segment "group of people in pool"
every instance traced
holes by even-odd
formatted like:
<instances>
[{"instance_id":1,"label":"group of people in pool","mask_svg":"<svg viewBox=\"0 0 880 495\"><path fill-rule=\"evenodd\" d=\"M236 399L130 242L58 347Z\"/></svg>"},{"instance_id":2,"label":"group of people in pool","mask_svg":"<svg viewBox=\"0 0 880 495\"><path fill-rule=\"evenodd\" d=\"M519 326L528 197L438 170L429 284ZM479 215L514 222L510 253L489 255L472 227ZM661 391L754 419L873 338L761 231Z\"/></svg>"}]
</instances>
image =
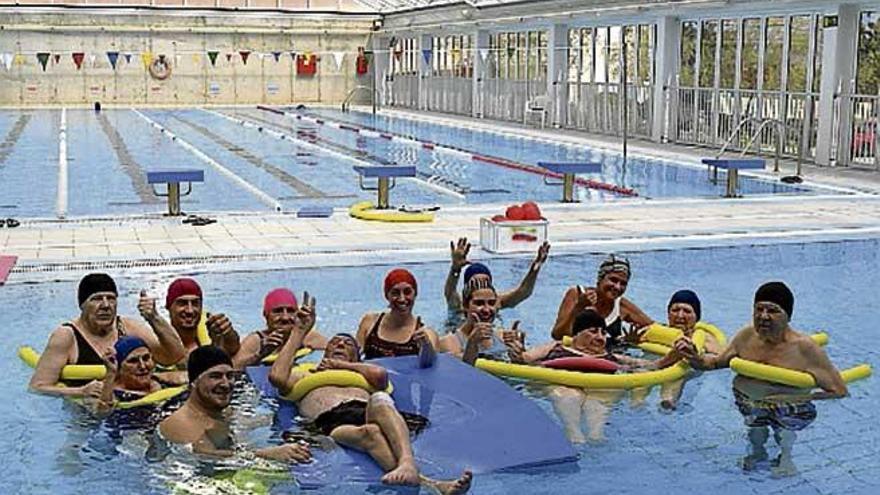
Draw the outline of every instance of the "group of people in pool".
<instances>
[{"instance_id":1,"label":"group of people in pool","mask_svg":"<svg viewBox=\"0 0 880 495\"><path fill-rule=\"evenodd\" d=\"M734 381L734 400L747 425L751 449L742 466L749 470L768 458L765 446L771 428L782 452L771 465L777 475L796 472L791 456L795 433L816 419L815 400L846 396L846 384L821 348L789 325L795 301L791 291L782 282L768 282L756 290L751 324L741 329L725 347L710 337L698 348L692 339L703 308L697 294L684 288L669 299L666 324L683 332L670 353L654 361L627 355L626 348L638 343L654 320L624 295L632 274L628 259L612 254L599 264L595 286L572 286L564 293L552 331L553 342L528 348L518 322L501 329L496 322L499 310L515 306L530 296L549 251L549 244L542 245L521 283L511 291L497 291L489 268L468 260L468 240L450 243L452 262L445 286L447 304L456 324L441 337L413 311L420 288L413 273L397 267L386 275L383 287L388 309L364 315L355 334L338 333L328 338L315 328L315 299L306 292L300 302L288 288L273 289L265 296L262 312L267 326L242 338L224 313L204 314L202 289L194 279L178 278L169 286L165 300L169 320L159 314L154 300L141 291L138 307L144 322L117 315L118 290L112 277L95 272L84 277L78 287L79 316L53 330L29 385L36 392L78 397L94 411L107 414L117 402L145 396L168 385L189 384L189 392L184 403L160 423L157 431L166 442L191 445L194 452L221 457L233 455L237 448L226 416L237 371L274 357L269 379L284 397L309 373L293 367L298 351L304 347L324 351L316 370L347 370L361 375L371 387L318 386L296 400L299 411L314 431L328 436L340 445L368 453L386 473L382 481L389 484L424 485L443 493L462 493L469 489L473 475L468 471L455 480L433 480L420 473L412 452L411 435L427 425L427 419L398 411L387 389L387 371L369 360L380 357L417 355L420 366L432 366L438 353L449 353L472 365L480 357L536 365L561 357L596 357L615 362L626 370L659 369L686 359L694 370L724 369L736 357L807 372L813 376L820 391L804 390L739 376ZM571 441L600 440L610 404L621 394L616 392L549 386L549 395ZM309 462L312 456L306 443L288 443L253 451L257 456L289 462ZM68 364L99 364L107 369L103 380L64 381L61 370ZM661 385L661 406L675 409L686 379ZM203 319L210 342L199 339L199 324ZM580 426L585 417L588 426L586 436ZM463 291L456 289L463 274Z\"/></svg>"}]
</instances>

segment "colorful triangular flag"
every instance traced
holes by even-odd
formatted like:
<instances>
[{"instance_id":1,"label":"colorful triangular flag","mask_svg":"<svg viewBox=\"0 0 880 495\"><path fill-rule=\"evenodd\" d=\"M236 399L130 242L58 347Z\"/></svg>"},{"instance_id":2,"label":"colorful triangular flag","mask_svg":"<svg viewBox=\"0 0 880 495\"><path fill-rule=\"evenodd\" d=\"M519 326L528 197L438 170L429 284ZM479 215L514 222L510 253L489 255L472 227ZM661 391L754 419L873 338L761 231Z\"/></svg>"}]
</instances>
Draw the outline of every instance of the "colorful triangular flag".
<instances>
[{"instance_id":1,"label":"colorful triangular flag","mask_svg":"<svg viewBox=\"0 0 880 495\"><path fill-rule=\"evenodd\" d=\"M292 60L294 60L295 61L297 56L297 52L292 50L291 49L290 53Z\"/></svg>"},{"instance_id":2,"label":"colorful triangular flag","mask_svg":"<svg viewBox=\"0 0 880 495\"><path fill-rule=\"evenodd\" d=\"M191 59L194 65L198 65L201 61L201 54L199 53L194 53L193 55L192 53Z\"/></svg>"},{"instance_id":3,"label":"colorful triangular flag","mask_svg":"<svg viewBox=\"0 0 880 495\"><path fill-rule=\"evenodd\" d=\"M57 65L59 62L60 64L61 54L57 53L56 53L53 55L54 64Z\"/></svg>"},{"instance_id":4,"label":"colorful triangular flag","mask_svg":"<svg viewBox=\"0 0 880 495\"><path fill-rule=\"evenodd\" d=\"M119 51L108 51L106 52L108 59L108 60L113 70L116 70L117 63L119 55Z\"/></svg>"},{"instance_id":5,"label":"colorful triangular flag","mask_svg":"<svg viewBox=\"0 0 880 495\"><path fill-rule=\"evenodd\" d=\"M10 70L13 62L14 58L13 54L9 53L4 53L0 54L0 59L2 59L3 66L4 66L7 71Z\"/></svg>"},{"instance_id":6,"label":"colorful triangular flag","mask_svg":"<svg viewBox=\"0 0 880 495\"><path fill-rule=\"evenodd\" d=\"M36 56L44 72L46 71L46 67L50 56L50 53L46 52L40 52L36 54Z\"/></svg>"},{"instance_id":7,"label":"colorful triangular flag","mask_svg":"<svg viewBox=\"0 0 880 495\"><path fill-rule=\"evenodd\" d=\"M145 69L149 68L153 60L153 54L150 52L143 52L142 51L141 56L142 63Z\"/></svg>"},{"instance_id":8,"label":"colorful triangular flag","mask_svg":"<svg viewBox=\"0 0 880 495\"><path fill-rule=\"evenodd\" d=\"M432 49L423 49L422 52L424 60L426 64L430 64L432 55Z\"/></svg>"},{"instance_id":9,"label":"colorful triangular flag","mask_svg":"<svg viewBox=\"0 0 880 495\"><path fill-rule=\"evenodd\" d=\"M276 63L280 61L281 52L279 51L273 51L272 54Z\"/></svg>"},{"instance_id":10,"label":"colorful triangular flag","mask_svg":"<svg viewBox=\"0 0 880 495\"><path fill-rule=\"evenodd\" d=\"M227 55L226 56L227 62L231 62L231 59L233 55L233 53L229 52L225 54Z\"/></svg>"},{"instance_id":11,"label":"colorful triangular flag","mask_svg":"<svg viewBox=\"0 0 880 495\"><path fill-rule=\"evenodd\" d=\"M241 57L242 61L244 65L247 65L247 61L249 56L252 52L249 50L240 50L239 53Z\"/></svg>"},{"instance_id":12,"label":"colorful triangular flag","mask_svg":"<svg viewBox=\"0 0 880 495\"><path fill-rule=\"evenodd\" d=\"M15 55L14 59L15 65L27 65L26 60L26 58L21 53Z\"/></svg>"},{"instance_id":13,"label":"colorful triangular flag","mask_svg":"<svg viewBox=\"0 0 880 495\"><path fill-rule=\"evenodd\" d=\"M332 54L336 63L336 65L337 71L341 70L345 55L345 52L341 51L334 51L336 52L332 52Z\"/></svg>"},{"instance_id":14,"label":"colorful triangular flag","mask_svg":"<svg viewBox=\"0 0 880 495\"><path fill-rule=\"evenodd\" d=\"M212 66L216 66L216 60L219 53L218 51L208 51L207 54Z\"/></svg>"},{"instance_id":15,"label":"colorful triangular flag","mask_svg":"<svg viewBox=\"0 0 880 495\"><path fill-rule=\"evenodd\" d=\"M480 56L483 62L484 61L487 59L487 58L489 54L489 49L484 48L479 50Z\"/></svg>"},{"instance_id":16,"label":"colorful triangular flag","mask_svg":"<svg viewBox=\"0 0 880 495\"><path fill-rule=\"evenodd\" d=\"M77 70L80 70L82 66L85 54L82 52L75 52L73 53L72 54L72 58L76 66Z\"/></svg>"},{"instance_id":17,"label":"colorful triangular flag","mask_svg":"<svg viewBox=\"0 0 880 495\"><path fill-rule=\"evenodd\" d=\"M133 54L130 52L126 52L124 53L124 57L125 59L127 64L129 64L131 63L131 59Z\"/></svg>"}]
</instances>

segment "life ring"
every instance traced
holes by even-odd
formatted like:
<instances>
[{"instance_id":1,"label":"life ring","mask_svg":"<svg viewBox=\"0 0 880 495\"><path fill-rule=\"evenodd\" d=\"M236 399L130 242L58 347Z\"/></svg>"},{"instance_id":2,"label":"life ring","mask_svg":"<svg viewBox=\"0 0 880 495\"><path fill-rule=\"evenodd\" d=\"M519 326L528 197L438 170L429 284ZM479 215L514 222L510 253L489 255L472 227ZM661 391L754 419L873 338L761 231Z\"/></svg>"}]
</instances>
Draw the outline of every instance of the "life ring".
<instances>
[{"instance_id":1,"label":"life ring","mask_svg":"<svg viewBox=\"0 0 880 495\"><path fill-rule=\"evenodd\" d=\"M618 364L606 359L584 356L576 356L574 357L566 357L545 361L541 364L545 367L553 369L588 372L607 373L615 373L619 368Z\"/></svg>"},{"instance_id":2,"label":"life ring","mask_svg":"<svg viewBox=\"0 0 880 495\"><path fill-rule=\"evenodd\" d=\"M383 210L375 209L374 204L370 201L364 201L353 204L349 209L350 216L362 220L397 223L404 222L431 222L435 219L433 213L429 212L405 212L393 210Z\"/></svg>"},{"instance_id":3,"label":"life ring","mask_svg":"<svg viewBox=\"0 0 880 495\"><path fill-rule=\"evenodd\" d=\"M476 367L493 374L497 375L586 389L629 389L647 387L680 379L684 377L690 368L684 359L664 369L627 374L591 373L548 368L541 366L519 364L483 359L478 359L475 364ZM698 349L702 351L705 344L706 333L702 331L694 332L693 340Z\"/></svg>"},{"instance_id":4,"label":"life ring","mask_svg":"<svg viewBox=\"0 0 880 495\"><path fill-rule=\"evenodd\" d=\"M165 80L169 78L172 72L171 65L166 59L165 55L160 55L149 64L148 70L152 78L158 80Z\"/></svg>"},{"instance_id":5,"label":"life ring","mask_svg":"<svg viewBox=\"0 0 880 495\"><path fill-rule=\"evenodd\" d=\"M784 368L734 357L730 362L730 368L738 374L766 381L804 389L808 389L816 387L815 377L806 372ZM872 373L871 365L862 364L840 372L842 379L847 383L869 377Z\"/></svg>"},{"instance_id":6,"label":"life ring","mask_svg":"<svg viewBox=\"0 0 880 495\"><path fill-rule=\"evenodd\" d=\"M294 402L299 400L313 390L320 387L325 386L354 387L363 389L371 393L379 391L368 383L366 379L359 373L347 370L324 370L326 371L315 372L308 375L297 381L292 390L283 398ZM317 363L303 363L293 368L293 371L308 372L316 368ZM384 391L390 394L393 393L393 387L389 379L387 387Z\"/></svg>"}]
</instances>

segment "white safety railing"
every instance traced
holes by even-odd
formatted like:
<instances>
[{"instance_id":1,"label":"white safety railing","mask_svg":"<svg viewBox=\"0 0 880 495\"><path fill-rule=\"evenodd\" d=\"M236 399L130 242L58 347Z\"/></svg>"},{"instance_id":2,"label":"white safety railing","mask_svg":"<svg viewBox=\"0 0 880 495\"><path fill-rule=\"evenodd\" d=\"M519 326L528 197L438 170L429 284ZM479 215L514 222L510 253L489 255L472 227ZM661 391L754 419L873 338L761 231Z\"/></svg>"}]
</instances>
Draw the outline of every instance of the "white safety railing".
<instances>
[{"instance_id":1,"label":"white safety railing","mask_svg":"<svg viewBox=\"0 0 880 495\"><path fill-rule=\"evenodd\" d=\"M624 101L620 83L582 82L568 82L568 111L565 126L594 133L621 135L623 122L622 107ZM653 122L653 87L649 84L627 84L627 105L628 131L630 135L649 138L651 134Z\"/></svg>"},{"instance_id":2,"label":"white safety railing","mask_svg":"<svg viewBox=\"0 0 880 495\"><path fill-rule=\"evenodd\" d=\"M490 78L483 81L482 113L486 118L522 122L524 118L526 103L536 98L547 94L547 84L545 80L518 80L510 79Z\"/></svg>"},{"instance_id":3,"label":"white safety railing","mask_svg":"<svg viewBox=\"0 0 880 495\"><path fill-rule=\"evenodd\" d=\"M818 94L810 92L789 92L680 87L668 87L666 93L667 122L666 135L669 140L678 143L718 147L729 140L735 131L740 131L728 145L730 150L742 150L749 140L759 129L762 121L775 120L784 124L781 147L783 156L796 157L803 153L803 159L812 159L815 155L815 150L819 117L817 112ZM778 145L776 131L765 126L753 145L754 151L762 153L775 153Z\"/></svg>"},{"instance_id":4,"label":"white safety railing","mask_svg":"<svg viewBox=\"0 0 880 495\"><path fill-rule=\"evenodd\" d=\"M419 76L416 74L399 74L393 76L389 84L388 104L391 106L415 109L419 109Z\"/></svg>"},{"instance_id":5,"label":"white safety railing","mask_svg":"<svg viewBox=\"0 0 880 495\"><path fill-rule=\"evenodd\" d=\"M464 115L471 115L472 109L473 79L468 77L431 75L426 77L421 80L422 87L420 91L424 96L424 109L431 111Z\"/></svg>"},{"instance_id":6,"label":"white safety railing","mask_svg":"<svg viewBox=\"0 0 880 495\"><path fill-rule=\"evenodd\" d=\"M878 153L878 123L880 119L880 96L858 95L839 95L835 110L834 129L838 129L836 152L837 160L840 165L849 165L872 168L880 170L880 153Z\"/></svg>"}]
</instances>

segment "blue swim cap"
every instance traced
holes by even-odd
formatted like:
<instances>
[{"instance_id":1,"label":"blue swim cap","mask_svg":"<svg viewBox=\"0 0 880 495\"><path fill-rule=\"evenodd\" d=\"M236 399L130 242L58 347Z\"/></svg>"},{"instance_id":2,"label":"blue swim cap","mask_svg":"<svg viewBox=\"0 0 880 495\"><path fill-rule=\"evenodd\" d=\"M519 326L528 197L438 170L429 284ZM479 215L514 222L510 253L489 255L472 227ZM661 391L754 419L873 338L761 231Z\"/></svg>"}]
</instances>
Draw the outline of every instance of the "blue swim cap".
<instances>
[{"instance_id":1,"label":"blue swim cap","mask_svg":"<svg viewBox=\"0 0 880 495\"><path fill-rule=\"evenodd\" d=\"M463 281L466 286L472 277L478 274L484 274L488 276L491 282L492 276L491 272L488 267L480 263L472 263L465 269Z\"/></svg>"},{"instance_id":2,"label":"blue swim cap","mask_svg":"<svg viewBox=\"0 0 880 495\"><path fill-rule=\"evenodd\" d=\"M132 336L123 336L118 339L114 347L115 349L117 363L121 363L135 350L142 347L147 347L146 343L140 338Z\"/></svg>"},{"instance_id":3,"label":"blue swim cap","mask_svg":"<svg viewBox=\"0 0 880 495\"><path fill-rule=\"evenodd\" d=\"M696 293L690 290L684 289L685 290L680 290L674 293L669 302L667 308L667 312L673 304L682 303L690 305L693 309L696 315L697 320L701 320L701 303Z\"/></svg>"}]
</instances>

